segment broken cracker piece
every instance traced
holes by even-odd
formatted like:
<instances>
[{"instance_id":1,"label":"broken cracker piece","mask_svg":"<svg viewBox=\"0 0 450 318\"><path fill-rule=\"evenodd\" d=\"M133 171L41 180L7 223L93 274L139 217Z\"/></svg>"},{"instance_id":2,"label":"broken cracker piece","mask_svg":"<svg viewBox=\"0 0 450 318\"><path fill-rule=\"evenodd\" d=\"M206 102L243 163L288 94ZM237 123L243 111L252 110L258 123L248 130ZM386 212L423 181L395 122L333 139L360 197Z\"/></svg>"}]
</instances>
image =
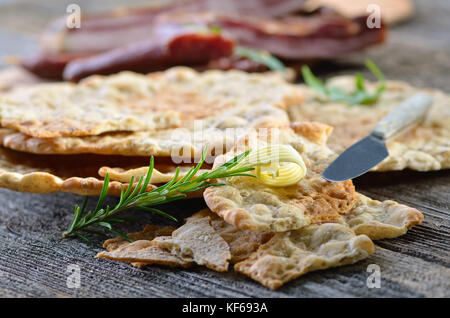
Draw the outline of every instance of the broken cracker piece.
<instances>
[{"instance_id":1,"label":"broken cracker piece","mask_svg":"<svg viewBox=\"0 0 450 318\"><path fill-rule=\"evenodd\" d=\"M165 226L151 225L147 224L142 231L132 233L128 233L127 236L134 241L141 240L147 240L151 241L158 236L165 236L170 235L176 229L171 226ZM130 243L122 237L120 236L114 238L106 240L102 246L108 250L106 251L112 251L122 246Z\"/></svg>"},{"instance_id":2,"label":"broken cracker piece","mask_svg":"<svg viewBox=\"0 0 450 318\"><path fill-rule=\"evenodd\" d=\"M361 194L357 193L357 201L354 208L343 216L341 220L357 234L364 234L374 240L397 237L406 233L411 227L421 223L424 217L417 209L400 204L394 201L388 200L380 202L369 198Z\"/></svg>"},{"instance_id":3,"label":"broken cracker piece","mask_svg":"<svg viewBox=\"0 0 450 318\"><path fill-rule=\"evenodd\" d=\"M189 219L209 217L211 226L215 229L216 233L220 235L227 243L229 245L231 256L231 263L236 263L247 258L260 247L259 246L267 242L274 234L270 232L261 231L241 230L227 223L215 213L208 209L204 209L196 213L187 219Z\"/></svg>"},{"instance_id":4,"label":"broken cracker piece","mask_svg":"<svg viewBox=\"0 0 450 318\"><path fill-rule=\"evenodd\" d=\"M251 277L270 289L275 289L287 282L308 272L354 263L367 257L374 252L374 244L366 235L357 235L351 230L345 226L333 223L326 223L321 225L312 225L298 230L282 233L277 233L272 239L262 246L246 260L238 263L234 266L235 270Z\"/></svg>"},{"instance_id":5,"label":"broken cracker piece","mask_svg":"<svg viewBox=\"0 0 450 318\"><path fill-rule=\"evenodd\" d=\"M351 180L340 182L330 182L322 178L321 173L335 157L334 153L330 151L324 143L326 137L331 131L329 126L316 123L302 124L298 123L291 127L284 127L271 131L260 131L243 138L236 143L235 149L224 155L216 157L213 169L235 156L247 150L261 147L272 144L280 144L291 145L302 157L307 167L306 176L296 184L284 187L272 187L262 183L257 178L241 177L219 180L226 185L218 187L210 187L205 190L203 196L209 208L223 218L227 223L244 230L255 230L275 232L281 232L298 229L308 225L323 222L334 222L351 209L355 202L355 190Z\"/></svg>"},{"instance_id":6,"label":"broken cracker piece","mask_svg":"<svg viewBox=\"0 0 450 318\"><path fill-rule=\"evenodd\" d=\"M96 257L120 261L130 262L134 266L140 268L150 264L159 264L173 266L189 267L192 263L186 262L162 249L155 245L152 241L155 237L165 235L170 235L176 228L169 226L146 225L142 231L127 234L128 237L134 241L132 244L122 237L118 237L106 240L103 245L108 251L98 253Z\"/></svg>"},{"instance_id":7,"label":"broken cracker piece","mask_svg":"<svg viewBox=\"0 0 450 318\"><path fill-rule=\"evenodd\" d=\"M97 258L104 258L112 260L129 262L138 268L149 264L159 264L163 265L187 267L191 265L191 262L187 262L173 254L155 245L153 241L145 240L140 240L127 244L125 244L112 251L108 252L107 251L101 252L96 255Z\"/></svg>"},{"instance_id":8,"label":"broken cracker piece","mask_svg":"<svg viewBox=\"0 0 450 318\"><path fill-rule=\"evenodd\" d=\"M171 237L157 237L154 241L157 246L170 251L185 261L190 262L194 262L199 265L203 265L217 271L228 271L229 259L231 259L230 249L227 243L220 235L216 233L215 229L211 226L209 217L188 219L185 224L173 232Z\"/></svg>"}]
</instances>

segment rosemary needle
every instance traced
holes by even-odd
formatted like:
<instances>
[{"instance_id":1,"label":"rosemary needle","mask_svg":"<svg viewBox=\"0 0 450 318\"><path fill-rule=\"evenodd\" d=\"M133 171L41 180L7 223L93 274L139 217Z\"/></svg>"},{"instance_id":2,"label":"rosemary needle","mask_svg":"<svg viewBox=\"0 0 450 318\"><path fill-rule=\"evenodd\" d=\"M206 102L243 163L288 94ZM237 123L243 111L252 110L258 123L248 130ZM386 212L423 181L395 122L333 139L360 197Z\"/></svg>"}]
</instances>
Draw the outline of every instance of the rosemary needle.
<instances>
[{"instance_id":1,"label":"rosemary needle","mask_svg":"<svg viewBox=\"0 0 450 318\"><path fill-rule=\"evenodd\" d=\"M364 77L359 73L355 75L355 91L348 93L337 87L329 87L313 74L308 66L302 66L302 75L306 84L321 94L327 96L331 101L346 102L351 105L364 104L371 104L377 101L386 88L386 81L384 75L372 60L366 60L365 65L378 80L379 80L380 84L374 92L367 91L364 82Z\"/></svg>"},{"instance_id":2,"label":"rosemary needle","mask_svg":"<svg viewBox=\"0 0 450 318\"><path fill-rule=\"evenodd\" d=\"M154 207L158 205L185 198L189 193L201 190L211 186L220 186L225 184L211 182L211 180L240 176L256 177L246 172L252 171L254 167L235 167L249 154L250 150L238 155L225 163L216 169L196 176L206 157L207 149L205 149L201 159L197 165L189 170L186 175L179 179L179 168L177 168L173 179L167 183L159 187L148 192L146 190L151 178L154 167L154 159L152 155L148 171L145 176L140 177L135 187L131 186L134 184L134 177L132 177L126 190L122 186L119 202L114 206L104 206L104 202L106 197L110 180L108 173L105 177L103 187L97 203L95 209L86 212L88 197L86 197L81 207L77 204L74 209L74 214L71 222L68 228L63 234L64 237L71 236L77 236L90 242L89 238L80 232L91 232L91 228L98 228L106 230L120 236L129 241L132 241L126 235L113 229L113 224L126 222L130 220L129 218L118 218L115 214L132 209L136 209L161 215L169 219L176 221L174 217Z\"/></svg>"},{"instance_id":3,"label":"rosemary needle","mask_svg":"<svg viewBox=\"0 0 450 318\"><path fill-rule=\"evenodd\" d=\"M270 52L255 50L247 47L237 46L234 50L233 54L239 56L244 57L259 63L260 64L264 65L271 70L276 71L280 71L282 72L286 70L286 68L282 62L277 58L269 53Z\"/></svg>"}]
</instances>

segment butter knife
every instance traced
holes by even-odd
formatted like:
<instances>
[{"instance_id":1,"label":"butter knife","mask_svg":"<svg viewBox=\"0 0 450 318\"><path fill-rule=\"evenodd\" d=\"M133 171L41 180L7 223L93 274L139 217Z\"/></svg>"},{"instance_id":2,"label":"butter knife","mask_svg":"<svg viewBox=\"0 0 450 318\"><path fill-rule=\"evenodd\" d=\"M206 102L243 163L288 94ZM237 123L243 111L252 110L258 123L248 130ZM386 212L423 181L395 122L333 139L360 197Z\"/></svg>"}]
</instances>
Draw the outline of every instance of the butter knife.
<instances>
[{"instance_id":1,"label":"butter knife","mask_svg":"<svg viewBox=\"0 0 450 318\"><path fill-rule=\"evenodd\" d=\"M347 149L334 160L322 173L322 177L330 181L337 182L355 178L365 173L377 165L389 155L386 145L386 141L414 126L422 121L425 117L433 102L431 96L424 93L418 93L407 99L381 119L370 134Z\"/></svg>"}]
</instances>

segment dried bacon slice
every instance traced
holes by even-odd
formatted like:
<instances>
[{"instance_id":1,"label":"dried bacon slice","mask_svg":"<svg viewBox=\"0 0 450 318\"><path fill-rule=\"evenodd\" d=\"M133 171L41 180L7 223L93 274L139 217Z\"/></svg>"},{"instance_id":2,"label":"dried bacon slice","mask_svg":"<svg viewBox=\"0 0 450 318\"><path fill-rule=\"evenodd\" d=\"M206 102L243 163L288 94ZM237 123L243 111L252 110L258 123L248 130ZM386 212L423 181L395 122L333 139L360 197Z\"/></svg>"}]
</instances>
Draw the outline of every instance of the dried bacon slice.
<instances>
[{"instance_id":1,"label":"dried bacon slice","mask_svg":"<svg viewBox=\"0 0 450 318\"><path fill-rule=\"evenodd\" d=\"M61 78L61 73L67 63L70 64L65 71L65 79L76 80L92 74L108 74L124 70L130 70L142 73L161 70L176 65L194 66L199 69L217 68L222 69L240 69L248 71L265 71L265 67L247 60L238 59L232 56L232 43L228 37L232 37L238 45L264 50L286 61L300 61L332 58L363 49L371 45L384 42L386 31L385 27L371 29L366 26L366 17L348 19L328 10L320 10L315 13L302 16L293 16L276 19L266 17L259 11L251 17L244 15L253 4L268 6L273 10L269 15L278 15L274 12L283 12L281 4L291 5L291 1L279 1L281 6L277 6L269 0L254 0L237 4L235 8L245 8L237 14L208 11L191 13L189 8L180 13L178 9L162 9L146 11L131 11L117 15L112 14L84 19L83 28L60 33L54 29L45 35L44 47L49 55L43 55L24 61L24 67L42 77ZM223 32L212 35L205 31L214 26L219 26ZM92 55L80 60L78 54ZM211 3L206 0L201 0L197 3ZM117 23L113 26L114 18Z\"/></svg>"},{"instance_id":2,"label":"dried bacon slice","mask_svg":"<svg viewBox=\"0 0 450 318\"><path fill-rule=\"evenodd\" d=\"M145 73L167 69L172 66L181 65L205 65L211 60L232 55L234 44L232 40L220 34L204 33L194 33L186 32L165 39L160 37L156 39L152 38L148 40L132 44L125 47L98 54L90 57L80 59L76 59L68 63L63 74L63 78L67 80L77 80L93 74L101 74L105 75L115 73L124 70L134 71L141 73Z\"/></svg>"},{"instance_id":3,"label":"dried bacon slice","mask_svg":"<svg viewBox=\"0 0 450 318\"><path fill-rule=\"evenodd\" d=\"M70 80L78 80L92 74L101 74L105 75L127 70L143 73L162 70L178 65L207 65L210 61L231 55L234 47L234 42L223 34L219 34L200 25L169 23L155 24L152 29L148 31L146 39L141 41L98 54L78 53L69 54L65 53L47 53L43 52L22 60L22 67L43 78L59 80L63 79Z\"/></svg>"},{"instance_id":4,"label":"dried bacon slice","mask_svg":"<svg viewBox=\"0 0 450 318\"><path fill-rule=\"evenodd\" d=\"M384 26L380 28L369 29L366 24L366 17L361 17L351 20L335 14L318 14L320 15L288 17L282 20L275 20L260 18L252 18L227 15L218 15L214 18L210 17L206 18L209 24L219 26L226 32L234 36L238 44L256 49L265 50L278 57L287 60L297 60L331 58L351 52L360 50L370 45L384 42L386 30Z\"/></svg>"},{"instance_id":5,"label":"dried bacon slice","mask_svg":"<svg viewBox=\"0 0 450 318\"><path fill-rule=\"evenodd\" d=\"M58 80L62 79L62 74L67 64L68 63L73 60L88 56L85 54L72 54L50 53L41 52L36 55L26 58L21 61L21 66L32 73L42 78L50 79L54 80Z\"/></svg>"},{"instance_id":6,"label":"dried bacon slice","mask_svg":"<svg viewBox=\"0 0 450 318\"><path fill-rule=\"evenodd\" d=\"M123 28L116 28L87 31L83 33L70 32L63 35L58 34L60 41L57 43L67 43L60 49L70 52L76 52L82 47L84 53L98 50L103 51L139 41L152 39L156 40L160 33L159 29L169 29L171 25L180 25L193 24L201 26L218 26L228 33L235 37L239 45L265 50L279 57L292 60L316 58L329 58L341 54L362 49L373 44L382 43L385 38L385 27L371 29L366 26L366 17L350 19L329 11L323 10L311 15L285 17L278 20L272 18L249 16L241 14L230 14L207 11L192 13L172 13L160 14L144 24L129 25ZM94 43L102 47L93 48L89 47Z\"/></svg>"},{"instance_id":7,"label":"dried bacon slice","mask_svg":"<svg viewBox=\"0 0 450 318\"><path fill-rule=\"evenodd\" d=\"M206 27L218 27L225 33L233 37L239 45L264 50L280 58L287 60L299 60L325 58L331 58L354 51L360 50L370 45L384 42L386 29L383 25L379 28L370 29L366 23L367 17L362 17L350 19L328 10L321 10L313 14L292 16L276 19L260 17L252 17L211 12L188 13L161 15L155 20L158 24L173 23L185 24L192 23Z\"/></svg>"},{"instance_id":8,"label":"dried bacon slice","mask_svg":"<svg viewBox=\"0 0 450 318\"><path fill-rule=\"evenodd\" d=\"M163 14L170 13L212 11L233 14L270 17L277 17L298 11L302 8L305 0L218 0L187 0L164 6L134 9L120 9L100 14L82 16L82 28L66 29L65 18L53 22L45 32L42 39L44 51L59 52L82 52L96 53L109 50L141 40L145 39L149 29L154 23L155 18Z\"/></svg>"}]
</instances>

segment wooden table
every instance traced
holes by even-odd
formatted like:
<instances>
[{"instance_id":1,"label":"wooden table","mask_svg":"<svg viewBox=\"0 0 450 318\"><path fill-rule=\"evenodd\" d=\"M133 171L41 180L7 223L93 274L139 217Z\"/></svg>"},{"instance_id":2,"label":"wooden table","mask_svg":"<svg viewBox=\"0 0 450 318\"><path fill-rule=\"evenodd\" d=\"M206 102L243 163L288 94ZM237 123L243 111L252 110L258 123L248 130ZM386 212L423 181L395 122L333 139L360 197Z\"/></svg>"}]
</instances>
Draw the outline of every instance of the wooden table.
<instances>
[{"instance_id":1,"label":"wooden table","mask_svg":"<svg viewBox=\"0 0 450 318\"><path fill-rule=\"evenodd\" d=\"M424 222L400 238L378 241L376 251L370 258L356 264L312 273L295 280L276 291L271 291L246 277L233 272L217 273L200 267L184 270L153 266L143 269L136 269L125 263L94 259L94 255L100 250L102 238L96 236L91 244L74 239L62 239L61 234L71 220L73 204L81 202L81 197L68 194L43 195L23 194L2 189L0 195L0 296L41 297L77 296L94 297L329 297L395 297L450 296L450 170L425 173L408 171L384 173L371 173L355 180L358 191L380 200L392 199L419 209L425 216ZM387 45L372 49L365 55L356 55L322 67L329 75L347 73L362 69L361 63L367 55L377 62L389 78L405 80L419 86L432 86L450 92L450 19L450 2L434 0L430 1L417 1L418 10L416 18L409 23L395 27L392 31ZM0 56L10 54L27 54L36 48L36 35L50 18L64 13L69 0L21 1L0 0ZM192 200L163 207L181 219L204 206L203 200ZM366 284L368 264L378 264L381 269L381 289L369 289ZM81 283L80 288L69 288L66 283L69 275L67 269L72 263L80 267ZM115 5L120 1L89 1L77 1L83 10L97 10L104 5ZM163 222L160 218L149 216L140 224L129 225L124 230L138 230L145 222Z\"/></svg>"}]
</instances>

